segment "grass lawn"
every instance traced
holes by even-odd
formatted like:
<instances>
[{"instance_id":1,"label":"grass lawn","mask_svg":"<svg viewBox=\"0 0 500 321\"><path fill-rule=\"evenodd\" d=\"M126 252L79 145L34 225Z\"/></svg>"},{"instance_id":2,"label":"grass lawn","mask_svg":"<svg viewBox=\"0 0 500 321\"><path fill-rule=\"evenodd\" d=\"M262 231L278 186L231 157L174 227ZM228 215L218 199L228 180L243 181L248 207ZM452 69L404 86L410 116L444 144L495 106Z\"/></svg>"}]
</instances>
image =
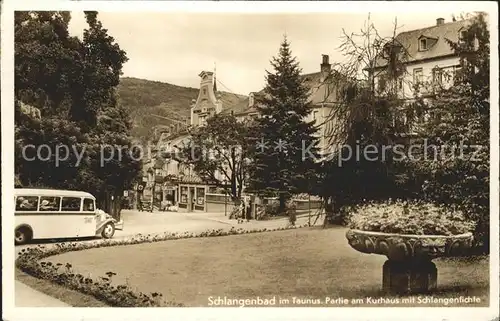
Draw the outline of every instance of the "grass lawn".
<instances>
[{"instance_id":1,"label":"grass lawn","mask_svg":"<svg viewBox=\"0 0 500 321\"><path fill-rule=\"evenodd\" d=\"M189 306L210 306L210 298L225 297L229 299L271 298L276 296L276 306L346 306L338 303L326 304L325 298L364 299L363 303L353 304L357 306L374 306L366 297L381 298L382 266L386 260L385 256L362 254L349 247L345 236L346 228L308 228L303 229L220 237L188 239L126 246L93 249L80 252L72 252L49 258L53 263L71 263L76 272L95 277L103 276L108 270L117 273L112 283L129 285L141 292L160 292L167 299ZM448 298L478 296L482 301L474 306L489 306L489 260L486 256L473 259L435 259L438 270L438 290L433 297ZM424 306L415 304L395 304L399 306ZM288 304L280 303L279 298L289 300ZM427 306L442 306L442 304L427 304ZM447 306L465 306L461 303ZM389 306L386 304L375 304L376 306ZM304 300L301 305L296 299Z\"/></svg>"}]
</instances>

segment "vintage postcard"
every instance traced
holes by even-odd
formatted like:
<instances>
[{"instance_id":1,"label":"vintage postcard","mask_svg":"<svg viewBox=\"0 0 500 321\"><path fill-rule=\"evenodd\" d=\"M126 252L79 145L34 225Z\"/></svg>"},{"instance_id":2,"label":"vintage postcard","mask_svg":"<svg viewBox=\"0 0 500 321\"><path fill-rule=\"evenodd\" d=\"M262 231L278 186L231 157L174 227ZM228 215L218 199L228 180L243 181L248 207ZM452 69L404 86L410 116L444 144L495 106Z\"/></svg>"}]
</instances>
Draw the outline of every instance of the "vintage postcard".
<instances>
[{"instance_id":1,"label":"vintage postcard","mask_svg":"<svg viewBox=\"0 0 500 321\"><path fill-rule=\"evenodd\" d=\"M355 320L499 320L498 182L498 6L493 2L389 2L107 1L3 1L1 10L2 144L3 320L245 319Z\"/></svg>"}]
</instances>

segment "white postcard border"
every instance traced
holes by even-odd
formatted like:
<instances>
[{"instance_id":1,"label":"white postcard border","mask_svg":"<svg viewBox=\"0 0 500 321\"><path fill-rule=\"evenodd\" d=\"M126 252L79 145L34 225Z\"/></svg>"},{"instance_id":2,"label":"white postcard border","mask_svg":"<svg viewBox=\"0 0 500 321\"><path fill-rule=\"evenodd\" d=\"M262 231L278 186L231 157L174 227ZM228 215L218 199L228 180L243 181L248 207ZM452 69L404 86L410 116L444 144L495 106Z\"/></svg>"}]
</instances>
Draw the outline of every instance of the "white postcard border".
<instances>
[{"instance_id":1,"label":"white postcard border","mask_svg":"<svg viewBox=\"0 0 500 321\"><path fill-rule=\"evenodd\" d=\"M499 173L498 168L499 132L498 87L498 7L496 2L416 2L384 2L380 1L352 2L293 2L275 1L271 2L211 1L44 1L6 0L2 5L1 29L2 113L2 226L13 226L13 214L14 158L14 118L13 97L14 73L13 10L55 10L140 11L203 12L277 13L376 12L394 11L403 12L423 12L451 10L456 12L459 5L463 12L478 11L486 11L490 14L491 52L491 103L491 148L490 197L491 213L490 300L491 304L489 308L313 308L248 308L244 310L237 308L42 308L14 308L14 259L13 230L9 228L3 229L2 243L3 267L3 319L8 320L89 320L93 319L122 320L198 319L209 320L283 319L290 320L411 320L491 320L498 316L499 307L498 303L499 293L498 285L499 273L498 237L499 233Z\"/></svg>"}]
</instances>

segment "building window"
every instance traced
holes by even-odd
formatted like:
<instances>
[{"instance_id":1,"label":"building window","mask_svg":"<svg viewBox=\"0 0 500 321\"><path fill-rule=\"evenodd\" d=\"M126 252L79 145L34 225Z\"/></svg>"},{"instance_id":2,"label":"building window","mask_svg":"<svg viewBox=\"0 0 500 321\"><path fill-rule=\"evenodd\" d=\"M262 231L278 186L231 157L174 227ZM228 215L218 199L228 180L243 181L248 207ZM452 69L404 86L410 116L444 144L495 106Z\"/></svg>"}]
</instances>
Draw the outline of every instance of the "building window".
<instances>
[{"instance_id":1,"label":"building window","mask_svg":"<svg viewBox=\"0 0 500 321\"><path fill-rule=\"evenodd\" d=\"M317 120L318 118L317 114L318 114L319 111L318 110L314 110L312 116L313 120Z\"/></svg>"},{"instance_id":2,"label":"building window","mask_svg":"<svg viewBox=\"0 0 500 321\"><path fill-rule=\"evenodd\" d=\"M203 88L203 95L206 95L207 93L207 92L206 88Z\"/></svg>"},{"instance_id":3,"label":"building window","mask_svg":"<svg viewBox=\"0 0 500 321\"><path fill-rule=\"evenodd\" d=\"M455 66L453 71L453 76L454 80L460 77L461 77L461 75L462 67L460 66Z\"/></svg>"},{"instance_id":4,"label":"building window","mask_svg":"<svg viewBox=\"0 0 500 321\"><path fill-rule=\"evenodd\" d=\"M459 42L461 43L465 43L467 36L467 31L465 30L461 30L460 33L459 38Z\"/></svg>"},{"instance_id":5,"label":"building window","mask_svg":"<svg viewBox=\"0 0 500 321\"><path fill-rule=\"evenodd\" d=\"M442 85L443 79L443 72L439 67L438 69L437 67L433 69L433 84L436 85Z\"/></svg>"},{"instance_id":6,"label":"building window","mask_svg":"<svg viewBox=\"0 0 500 321\"><path fill-rule=\"evenodd\" d=\"M385 78L385 77L382 76L378 78L378 90L381 92L385 91L385 90L387 86L387 82Z\"/></svg>"},{"instance_id":7,"label":"building window","mask_svg":"<svg viewBox=\"0 0 500 321\"><path fill-rule=\"evenodd\" d=\"M186 186L181 186L180 199L180 203L182 203L186 204L188 201L188 187Z\"/></svg>"},{"instance_id":8,"label":"building window","mask_svg":"<svg viewBox=\"0 0 500 321\"><path fill-rule=\"evenodd\" d=\"M196 193L197 198L196 200L196 204L201 206L204 205L205 201L205 188L197 188Z\"/></svg>"},{"instance_id":9,"label":"building window","mask_svg":"<svg viewBox=\"0 0 500 321\"><path fill-rule=\"evenodd\" d=\"M419 49L420 51L424 51L428 49L427 46L427 39L423 38L424 39L420 39L419 44Z\"/></svg>"},{"instance_id":10,"label":"building window","mask_svg":"<svg viewBox=\"0 0 500 321\"><path fill-rule=\"evenodd\" d=\"M422 83L423 81L423 69L421 68L415 68L413 71L413 79L414 85L417 85Z\"/></svg>"}]
</instances>

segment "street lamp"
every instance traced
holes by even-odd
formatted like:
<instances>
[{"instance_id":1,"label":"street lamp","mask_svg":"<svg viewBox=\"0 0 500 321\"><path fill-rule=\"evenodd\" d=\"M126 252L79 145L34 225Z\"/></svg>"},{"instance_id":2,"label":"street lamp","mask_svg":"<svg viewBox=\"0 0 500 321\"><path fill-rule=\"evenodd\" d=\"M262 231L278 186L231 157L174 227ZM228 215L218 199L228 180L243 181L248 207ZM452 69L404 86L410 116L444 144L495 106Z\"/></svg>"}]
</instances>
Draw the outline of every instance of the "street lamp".
<instances>
[{"instance_id":1,"label":"street lamp","mask_svg":"<svg viewBox=\"0 0 500 321\"><path fill-rule=\"evenodd\" d=\"M155 174L153 170L153 180L152 185L151 189L152 187L151 200L151 206L150 210L151 214L153 212L153 208L155 195L156 184L155 181Z\"/></svg>"},{"instance_id":2,"label":"street lamp","mask_svg":"<svg viewBox=\"0 0 500 321\"><path fill-rule=\"evenodd\" d=\"M224 191L225 199L224 197L225 209L225 216L227 216L227 183L226 179L223 180L224 187Z\"/></svg>"}]
</instances>

